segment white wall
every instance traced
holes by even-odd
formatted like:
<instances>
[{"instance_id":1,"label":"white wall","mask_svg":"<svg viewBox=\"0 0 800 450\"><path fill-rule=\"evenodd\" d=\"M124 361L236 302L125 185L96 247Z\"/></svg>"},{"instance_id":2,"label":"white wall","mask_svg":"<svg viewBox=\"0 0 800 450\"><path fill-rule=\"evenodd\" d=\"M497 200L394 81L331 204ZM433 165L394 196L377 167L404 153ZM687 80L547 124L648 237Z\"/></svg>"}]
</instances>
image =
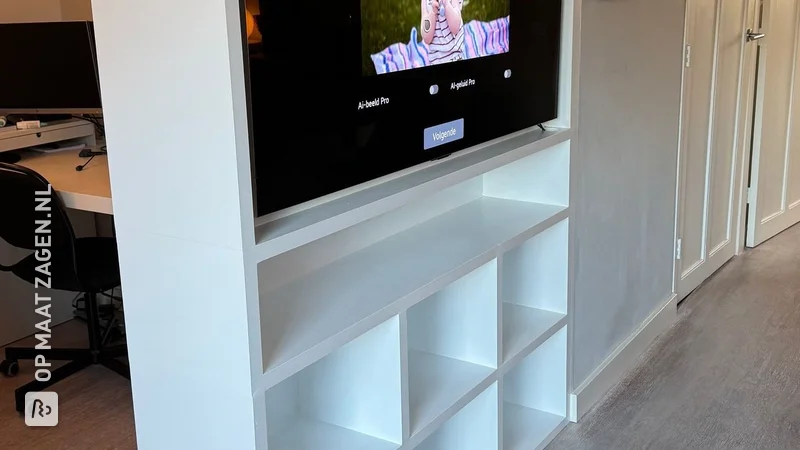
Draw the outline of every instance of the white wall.
<instances>
[{"instance_id":1,"label":"white wall","mask_svg":"<svg viewBox=\"0 0 800 450\"><path fill-rule=\"evenodd\" d=\"M573 387L578 386L652 313L670 296L672 288L676 169L685 1L678 0L584 0L582 10L582 33L578 151L575 158L578 169L576 200L576 258Z\"/></svg>"}]
</instances>

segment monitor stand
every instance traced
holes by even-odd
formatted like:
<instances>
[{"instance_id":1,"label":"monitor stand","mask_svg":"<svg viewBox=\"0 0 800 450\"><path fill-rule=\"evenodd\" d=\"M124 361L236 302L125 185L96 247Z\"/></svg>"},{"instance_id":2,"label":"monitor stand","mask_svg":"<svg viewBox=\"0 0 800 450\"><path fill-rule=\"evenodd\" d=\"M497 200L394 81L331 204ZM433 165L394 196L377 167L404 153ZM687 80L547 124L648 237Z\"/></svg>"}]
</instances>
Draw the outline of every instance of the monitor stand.
<instances>
[{"instance_id":1,"label":"monitor stand","mask_svg":"<svg viewBox=\"0 0 800 450\"><path fill-rule=\"evenodd\" d=\"M67 141L76 144L82 143L88 146L96 146L95 127L92 123L82 120L68 120L68 121L53 123L39 128L18 130L13 126L0 127L0 155L10 151L26 149L32 147L40 147Z\"/></svg>"}]
</instances>

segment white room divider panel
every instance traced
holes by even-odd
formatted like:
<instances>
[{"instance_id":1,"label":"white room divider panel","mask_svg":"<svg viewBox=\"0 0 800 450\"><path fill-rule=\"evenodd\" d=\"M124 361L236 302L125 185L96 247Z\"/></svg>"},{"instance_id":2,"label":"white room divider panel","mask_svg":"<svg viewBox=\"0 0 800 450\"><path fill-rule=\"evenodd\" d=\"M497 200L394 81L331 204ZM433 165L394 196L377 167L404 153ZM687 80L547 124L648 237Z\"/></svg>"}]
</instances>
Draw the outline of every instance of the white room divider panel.
<instances>
[{"instance_id":1,"label":"white room divider panel","mask_svg":"<svg viewBox=\"0 0 800 450\"><path fill-rule=\"evenodd\" d=\"M332 450L465 450L542 448L567 424L571 361L572 206L570 190L577 91L573 71L577 62L580 4L565 0L559 116L546 131L528 129L265 218L254 220L242 40L243 7L238 0L120 2L94 1L101 81L110 148L110 166L128 322L138 443L141 449ZM185 120L148 126L130 125L156 110ZM170 376L151 376L154 366ZM185 320L189 328L175 326L176 317ZM191 19L174 22L190 9Z\"/></svg>"},{"instance_id":2,"label":"white room divider panel","mask_svg":"<svg viewBox=\"0 0 800 450\"><path fill-rule=\"evenodd\" d=\"M260 436L253 406L253 380L257 329L256 289L245 262L254 244L246 91L241 23L243 18L238 0L141 0L134 2L96 0L92 2L107 143L114 214L125 303L125 318L131 371L137 445L142 450L174 449L253 450Z\"/></svg>"}]
</instances>

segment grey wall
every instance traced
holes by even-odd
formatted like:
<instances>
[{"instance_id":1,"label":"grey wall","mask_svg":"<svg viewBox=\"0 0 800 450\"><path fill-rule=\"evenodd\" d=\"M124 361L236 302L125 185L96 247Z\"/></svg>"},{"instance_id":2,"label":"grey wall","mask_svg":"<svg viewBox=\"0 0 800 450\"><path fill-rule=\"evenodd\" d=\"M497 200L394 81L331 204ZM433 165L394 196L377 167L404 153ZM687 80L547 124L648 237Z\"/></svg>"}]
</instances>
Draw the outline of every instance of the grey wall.
<instances>
[{"instance_id":1,"label":"grey wall","mask_svg":"<svg viewBox=\"0 0 800 450\"><path fill-rule=\"evenodd\" d=\"M577 244L575 283L574 385L578 386L672 292L675 197L685 0L584 0L582 10L581 73L576 192Z\"/></svg>"}]
</instances>

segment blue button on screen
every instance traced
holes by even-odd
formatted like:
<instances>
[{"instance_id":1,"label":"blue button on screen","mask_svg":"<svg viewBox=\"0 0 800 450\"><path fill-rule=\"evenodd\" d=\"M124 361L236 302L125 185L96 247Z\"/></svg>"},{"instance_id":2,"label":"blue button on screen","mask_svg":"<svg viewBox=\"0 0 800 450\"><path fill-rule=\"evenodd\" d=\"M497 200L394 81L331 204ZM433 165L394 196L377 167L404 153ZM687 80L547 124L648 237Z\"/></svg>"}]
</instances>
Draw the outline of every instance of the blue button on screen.
<instances>
[{"instance_id":1,"label":"blue button on screen","mask_svg":"<svg viewBox=\"0 0 800 450\"><path fill-rule=\"evenodd\" d=\"M427 128L424 131L424 149L426 150L459 140L464 137L464 119L459 119L454 121L453 121Z\"/></svg>"}]
</instances>

